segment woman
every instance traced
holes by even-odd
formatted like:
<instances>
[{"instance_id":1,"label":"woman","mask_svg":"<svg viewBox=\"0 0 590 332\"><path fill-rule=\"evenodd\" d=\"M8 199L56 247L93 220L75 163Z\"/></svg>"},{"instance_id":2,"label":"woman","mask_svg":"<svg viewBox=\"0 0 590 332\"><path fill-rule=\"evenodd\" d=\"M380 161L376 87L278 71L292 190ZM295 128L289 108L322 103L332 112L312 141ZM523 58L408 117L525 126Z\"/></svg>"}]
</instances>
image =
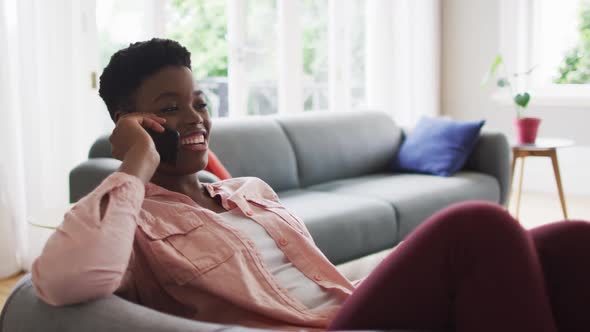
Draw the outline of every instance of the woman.
<instances>
[{"instance_id":1,"label":"woman","mask_svg":"<svg viewBox=\"0 0 590 332\"><path fill-rule=\"evenodd\" d=\"M211 322L277 329L452 329L456 331L558 331L580 331L590 325L586 307L590 300L590 271L586 267L590 253L590 226L583 222L561 223L526 232L501 207L481 202L464 203L439 212L414 232L357 287L347 280L318 250L304 224L282 206L277 196L267 184L256 178L238 178L202 185L195 174L206 166L211 123L202 93L193 82L188 51L174 41L154 39L131 45L113 55L101 78L100 93L116 125L110 138L113 156L122 161L121 167L73 207L33 265L33 282L40 298L51 305L63 305L91 300L114 293L140 304L178 316ZM162 163L147 129L163 132L164 126L177 131L181 137L176 164Z\"/></svg>"}]
</instances>

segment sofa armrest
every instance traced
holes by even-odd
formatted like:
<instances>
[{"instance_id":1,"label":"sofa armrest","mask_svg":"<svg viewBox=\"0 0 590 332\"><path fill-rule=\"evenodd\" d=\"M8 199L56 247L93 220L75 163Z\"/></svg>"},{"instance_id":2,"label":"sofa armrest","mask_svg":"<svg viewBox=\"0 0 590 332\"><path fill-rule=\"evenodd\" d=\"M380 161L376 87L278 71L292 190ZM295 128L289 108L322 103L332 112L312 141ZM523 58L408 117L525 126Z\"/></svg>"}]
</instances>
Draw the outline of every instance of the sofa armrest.
<instances>
[{"instance_id":1,"label":"sofa armrest","mask_svg":"<svg viewBox=\"0 0 590 332\"><path fill-rule=\"evenodd\" d=\"M31 275L27 274L20 279L14 287L5 304L0 315L0 332L24 332L45 331L49 332L90 331L107 331L111 332L142 331L148 332L165 331L174 331L181 332L185 331L218 332L269 332L274 330L251 329L239 326L212 324L183 318L157 311L123 299L119 296L113 295L90 302L60 307L55 307L47 304L38 298L31 281ZM412 332L407 330L387 330L391 332Z\"/></svg>"},{"instance_id":2,"label":"sofa armrest","mask_svg":"<svg viewBox=\"0 0 590 332\"><path fill-rule=\"evenodd\" d=\"M74 203L89 193L95 188L107 177L111 174L117 171L121 164L121 161L113 158L93 158L82 163L75 167L70 173L70 203ZM199 180L203 183L211 183L221 181L218 177L208 171L202 170L197 173Z\"/></svg>"},{"instance_id":3,"label":"sofa armrest","mask_svg":"<svg viewBox=\"0 0 590 332\"><path fill-rule=\"evenodd\" d=\"M82 163L70 171L69 179L70 181L70 203L76 202L96 188L105 178L116 171L121 166L121 161L113 158L93 158Z\"/></svg>"},{"instance_id":4,"label":"sofa armrest","mask_svg":"<svg viewBox=\"0 0 590 332\"><path fill-rule=\"evenodd\" d=\"M21 278L11 293L0 316L0 332L17 331L29 332L36 331L58 332L77 331L107 331L111 332L142 331L202 331L206 332L219 331L228 327L222 325L206 323L187 319L163 313L125 300L118 296L113 295L86 303L59 307L55 307L47 304L38 298L31 282L30 273Z\"/></svg>"},{"instance_id":5,"label":"sofa armrest","mask_svg":"<svg viewBox=\"0 0 590 332\"><path fill-rule=\"evenodd\" d=\"M501 133L489 132L482 132L478 141L471 155L465 165L464 169L476 171L490 175L496 178L499 184L500 190L500 204L505 204L508 198L510 187L510 161L511 155L509 143L505 135Z\"/></svg>"}]
</instances>

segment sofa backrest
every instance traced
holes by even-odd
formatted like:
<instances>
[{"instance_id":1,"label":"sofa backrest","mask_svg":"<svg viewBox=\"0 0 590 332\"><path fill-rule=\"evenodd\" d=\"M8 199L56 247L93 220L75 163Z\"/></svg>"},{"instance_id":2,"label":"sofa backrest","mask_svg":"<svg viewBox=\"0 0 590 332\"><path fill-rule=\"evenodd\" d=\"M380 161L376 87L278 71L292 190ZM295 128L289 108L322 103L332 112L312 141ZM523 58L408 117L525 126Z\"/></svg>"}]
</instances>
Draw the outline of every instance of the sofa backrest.
<instances>
[{"instance_id":1,"label":"sofa backrest","mask_svg":"<svg viewBox=\"0 0 590 332\"><path fill-rule=\"evenodd\" d=\"M109 135L103 135L96 140L91 147L88 156L89 159L100 158L112 158L111 150L111 146L109 140Z\"/></svg>"},{"instance_id":2,"label":"sofa backrest","mask_svg":"<svg viewBox=\"0 0 590 332\"><path fill-rule=\"evenodd\" d=\"M402 140L402 131L386 113L373 111L358 111L354 112L323 112L288 115L259 116L236 118L220 118L214 120L211 134L210 147L233 177L252 176L261 178L277 191L281 191L308 186L328 181L385 171L392 161ZM99 138L90 149L89 158L111 158L111 149L107 134Z\"/></svg>"},{"instance_id":3,"label":"sofa backrest","mask_svg":"<svg viewBox=\"0 0 590 332\"><path fill-rule=\"evenodd\" d=\"M299 183L297 175L297 166L294 153L291 144L281 127L272 117L264 116L253 116L255 117L231 118L221 118L213 120L213 125L210 140L210 147L233 177L251 176L260 178L269 184L274 190L279 191L287 190L299 187Z\"/></svg>"},{"instance_id":4,"label":"sofa backrest","mask_svg":"<svg viewBox=\"0 0 590 332\"><path fill-rule=\"evenodd\" d=\"M229 119L221 118L214 120L211 134L210 147L233 177L250 176L258 177L262 179L278 191L287 190L299 187L295 157L292 147L280 125L275 120L268 116L264 117L257 116L255 117ZM111 146L108 139L109 135L105 135L98 138L93 144L88 155L89 159L102 158L111 158Z\"/></svg>"},{"instance_id":5,"label":"sofa backrest","mask_svg":"<svg viewBox=\"0 0 590 332\"><path fill-rule=\"evenodd\" d=\"M296 158L300 185L304 187L332 180L352 177L384 171L388 168L395 156L402 140L402 131L386 113L373 111L356 111L354 112L331 112L311 114L307 113L287 116L276 116L277 120L281 125L293 147Z\"/></svg>"}]
</instances>

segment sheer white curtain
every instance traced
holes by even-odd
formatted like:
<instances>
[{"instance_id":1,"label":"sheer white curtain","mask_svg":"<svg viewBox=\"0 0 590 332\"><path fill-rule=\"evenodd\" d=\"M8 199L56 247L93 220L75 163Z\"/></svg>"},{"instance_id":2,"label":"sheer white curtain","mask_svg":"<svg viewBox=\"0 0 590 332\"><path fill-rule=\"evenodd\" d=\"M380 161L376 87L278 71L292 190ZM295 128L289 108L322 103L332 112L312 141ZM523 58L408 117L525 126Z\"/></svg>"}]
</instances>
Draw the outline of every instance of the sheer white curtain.
<instances>
[{"instance_id":1,"label":"sheer white curtain","mask_svg":"<svg viewBox=\"0 0 590 332\"><path fill-rule=\"evenodd\" d=\"M366 83L368 108L388 111L401 125L412 126L423 115L440 115L440 74L441 52L441 0L367 0L366 59Z\"/></svg>"},{"instance_id":2,"label":"sheer white curtain","mask_svg":"<svg viewBox=\"0 0 590 332\"><path fill-rule=\"evenodd\" d=\"M91 142L100 134L107 130L108 116L102 108L96 89L92 85L92 72L97 72L98 55L94 0L56 0L52 1L36 0L0 0L0 115L0 146L2 158L0 169L0 277L11 275L22 269L28 270L32 261L39 253L49 232L28 226L27 220L34 216L39 222L52 224L53 220L43 220L45 211L68 206L68 172L78 163L84 160Z\"/></svg>"},{"instance_id":3,"label":"sheer white curtain","mask_svg":"<svg viewBox=\"0 0 590 332\"><path fill-rule=\"evenodd\" d=\"M14 18L7 14L12 10L6 3L0 2L0 54L2 54L2 61L0 61L0 113L2 117L0 124L0 150L3 158L0 164L0 277L6 277L20 270L20 263L18 259L20 255L19 244L23 240L22 222L24 218L24 182L22 150L22 145L19 139L20 133L20 115L14 109L17 98L16 90L12 88L15 75L14 56L13 52L5 53L8 45L14 45L14 40L9 32L15 24Z\"/></svg>"}]
</instances>

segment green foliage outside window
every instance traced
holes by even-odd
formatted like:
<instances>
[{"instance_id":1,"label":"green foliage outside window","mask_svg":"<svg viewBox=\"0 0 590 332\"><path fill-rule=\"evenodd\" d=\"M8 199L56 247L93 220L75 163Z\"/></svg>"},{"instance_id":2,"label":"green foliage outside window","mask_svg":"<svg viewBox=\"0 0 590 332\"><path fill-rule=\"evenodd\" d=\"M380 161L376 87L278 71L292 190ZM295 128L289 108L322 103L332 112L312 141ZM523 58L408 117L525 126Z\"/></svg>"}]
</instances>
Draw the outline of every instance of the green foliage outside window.
<instances>
[{"instance_id":1,"label":"green foliage outside window","mask_svg":"<svg viewBox=\"0 0 590 332\"><path fill-rule=\"evenodd\" d=\"M571 49L567 51L562 63L559 68L559 76L554 79L554 83L561 84L585 84L590 83L590 2L586 1L582 1L580 4L579 19L580 23L578 28L579 32L579 40L577 45Z\"/></svg>"},{"instance_id":2,"label":"green foliage outside window","mask_svg":"<svg viewBox=\"0 0 590 332\"><path fill-rule=\"evenodd\" d=\"M327 44L328 18L326 14L328 7L328 1L306 0L302 1L302 9L307 13L303 19L302 33L303 59L303 70L304 74L312 76L322 76L315 79L327 80L328 58L328 54L318 54L319 51L327 52L327 46L325 50L321 47Z\"/></svg>"},{"instance_id":3,"label":"green foliage outside window","mask_svg":"<svg viewBox=\"0 0 590 332\"><path fill-rule=\"evenodd\" d=\"M192 68L196 78L217 77L226 77L228 72L228 54L226 1L196 0L172 0L169 4L169 16L167 20L166 29L169 38L176 40L186 47L192 53Z\"/></svg>"}]
</instances>

